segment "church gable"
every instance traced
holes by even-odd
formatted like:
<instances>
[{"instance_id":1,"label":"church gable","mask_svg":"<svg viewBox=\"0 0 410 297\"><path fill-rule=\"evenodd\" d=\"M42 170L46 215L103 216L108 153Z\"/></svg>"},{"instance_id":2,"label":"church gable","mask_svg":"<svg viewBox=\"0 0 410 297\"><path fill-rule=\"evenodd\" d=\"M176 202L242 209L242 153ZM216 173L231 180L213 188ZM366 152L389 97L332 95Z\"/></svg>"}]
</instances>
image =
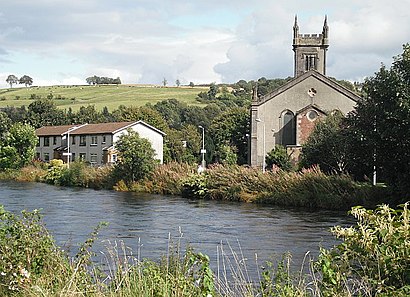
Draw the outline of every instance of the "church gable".
<instances>
[{"instance_id":1,"label":"church gable","mask_svg":"<svg viewBox=\"0 0 410 297\"><path fill-rule=\"evenodd\" d=\"M349 112L360 98L355 94L333 80L313 70L311 70L290 81L290 82L260 98L254 98L252 105L259 106L263 105L268 102L273 101L269 104L277 104L281 102L285 103L289 108L296 111L310 104L315 104L326 110L338 109L345 113Z\"/></svg>"}]
</instances>

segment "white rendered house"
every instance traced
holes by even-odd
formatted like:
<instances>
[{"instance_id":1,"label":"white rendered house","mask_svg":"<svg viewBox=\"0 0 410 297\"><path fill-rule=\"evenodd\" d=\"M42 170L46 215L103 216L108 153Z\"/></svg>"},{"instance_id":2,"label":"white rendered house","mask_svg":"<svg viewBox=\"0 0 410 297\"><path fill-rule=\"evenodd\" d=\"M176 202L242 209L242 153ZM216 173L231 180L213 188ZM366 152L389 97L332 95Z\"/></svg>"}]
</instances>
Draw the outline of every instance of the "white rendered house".
<instances>
[{"instance_id":1,"label":"white rendered house","mask_svg":"<svg viewBox=\"0 0 410 297\"><path fill-rule=\"evenodd\" d=\"M82 160L96 166L113 163L117 162L117 153L115 149L115 143L120 135L127 133L127 128L139 133L140 137L149 140L156 154L156 158L163 164L163 138L165 133L154 127L142 121L134 122L118 122L95 124L63 125L64 126L45 126L35 130L38 137L38 143L36 149L37 158L47 162L53 159L61 159L65 161L72 162L76 160Z\"/></svg>"}]
</instances>

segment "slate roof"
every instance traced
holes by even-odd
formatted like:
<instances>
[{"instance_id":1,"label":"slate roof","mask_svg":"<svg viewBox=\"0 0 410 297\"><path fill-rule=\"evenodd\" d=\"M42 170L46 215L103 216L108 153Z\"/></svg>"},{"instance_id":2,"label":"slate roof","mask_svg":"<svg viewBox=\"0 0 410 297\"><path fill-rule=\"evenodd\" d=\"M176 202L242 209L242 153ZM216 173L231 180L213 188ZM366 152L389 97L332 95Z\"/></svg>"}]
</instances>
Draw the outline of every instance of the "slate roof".
<instances>
[{"instance_id":1,"label":"slate roof","mask_svg":"<svg viewBox=\"0 0 410 297\"><path fill-rule=\"evenodd\" d=\"M44 126L40 128L36 129L36 131L35 131L37 136L57 136L61 135L71 128L79 126L80 125L64 125L60 126Z\"/></svg>"},{"instance_id":2,"label":"slate roof","mask_svg":"<svg viewBox=\"0 0 410 297\"><path fill-rule=\"evenodd\" d=\"M136 121L132 122L117 122L94 124L71 125L53 126L44 126L36 130L36 136L56 136L66 134L70 129L70 135L79 135L102 134L113 134L120 131L137 124L143 125L165 136L165 133L158 129L142 121Z\"/></svg>"}]
</instances>

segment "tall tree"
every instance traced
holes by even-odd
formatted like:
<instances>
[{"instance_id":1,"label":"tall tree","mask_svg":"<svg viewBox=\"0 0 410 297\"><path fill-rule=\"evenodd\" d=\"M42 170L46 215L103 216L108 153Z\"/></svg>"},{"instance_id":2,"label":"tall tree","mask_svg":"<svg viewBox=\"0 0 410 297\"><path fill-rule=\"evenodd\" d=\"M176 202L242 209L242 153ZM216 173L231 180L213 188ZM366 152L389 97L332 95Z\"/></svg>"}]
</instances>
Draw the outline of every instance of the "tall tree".
<instances>
[{"instance_id":1,"label":"tall tree","mask_svg":"<svg viewBox=\"0 0 410 297\"><path fill-rule=\"evenodd\" d=\"M37 142L37 137L34 128L26 124L17 123L13 124L6 135L5 139L0 144L0 168L4 169L11 168L11 169L20 168L24 166L34 158L35 153L35 149Z\"/></svg>"},{"instance_id":2,"label":"tall tree","mask_svg":"<svg viewBox=\"0 0 410 297\"><path fill-rule=\"evenodd\" d=\"M214 119L209 129L209 132L212 136L217 150L225 150L228 145L232 150L237 152L238 156L237 160L239 164L247 164L248 140L246 134L249 134L250 124L250 119L248 110L244 108L234 108L224 112Z\"/></svg>"},{"instance_id":3,"label":"tall tree","mask_svg":"<svg viewBox=\"0 0 410 297\"><path fill-rule=\"evenodd\" d=\"M410 192L410 79L410 44L403 45L403 53L395 57L390 70L383 65L375 76L366 80L363 89L365 95L362 101L358 102L355 115L352 119L352 128L356 132L357 138L366 144L370 149L365 153L371 158L367 158L368 166L376 165L377 172L379 177L397 188L402 190L403 195L408 197ZM361 145L359 141L356 145Z\"/></svg>"},{"instance_id":4,"label":"tall tree","mask_svg":"<svg viewBox=\"0 0 410 297\"><path fill-rule=\"evenodd\" d=\"M57 108L57 107L53 101L49 99L38 99L30 103L28 107L27 118L28 121L33 127L38 128L42 126L49 125L61 125L66 123L67 119L63 111Z\"/></svg>"},{"instance_id":5,"label":"tall tree","mask_svg":"<svg viewBox=\"0 0 410 297\"><path fill-rule=\"evenodd\" d=\"M182 115L184 110L187 106L186 103L182 103L179 101L175 99L167 99L169 100L164 100L156 103L153 107L154 109L158 111L161 115L167 122L169 126L170 127L176 129L181 128L182 124Z\"/></svg>"},{"instance_id":6,"label":"tall tree","mask_svg":"<svg viewBox=\"0 0 410 297\"><path fill-rule=\"evenodd\" d=\"M335 112L316 124L313 131L303 146L303 152L300 166L305 167L310 167L314 165L319 165L324 172L331 173L345 173L348 168L348 151L349 143L345 133L347 133L343 126L344 118L343 114L339 112Z\"/></svg>"},{"instance_id":7,"label":"tall tree","mask_svg":"<svg viewBox=\"0 0 410 297\"><path fill-rule=\"evenodd\" d=\"M19 83L19 81L18 77L17 77L14 75L9 75L6 80L7 83L10 84L10 88L12 88L13 84L15 84Z\"/></svg>"},{"instance_id":8,"label":"tall tree","mask_svg":"<svg viewBox=\"0 0 410 297\"><path fill-rule=\"evenodd\" d=\"M30 76L26 75L22 76L19 80L19 84L23 84L26 86L24 87L31 86L33 84L33 80Z\"/></svg>"},{"instance_id":9,"label":"tall tree","mask_svg":"<svg viewBox=\"0 0 410 297\"><path fill-rule=\"evenodd\" d=\"M135 181L145 178L149 175L158 163L154 158L155 156L155 152L148 140L140 137L138 133L130 129L128 129L126 134L121 135L115 145L115 147L118 152L119 156L117 164L115 166L115 175L129 184Z\"/></svg>"},{"instance_id":10,"label":"tall tree","mask_svg":"<svg viewBox=\"0 0 410 297\"><path fill-rule=\"evenodd\" d=\"M1 111L0 112L0 144L3 140L4 141L6 133L9 129L12 123L7 114Z\"/></svg>"}]
</instances>

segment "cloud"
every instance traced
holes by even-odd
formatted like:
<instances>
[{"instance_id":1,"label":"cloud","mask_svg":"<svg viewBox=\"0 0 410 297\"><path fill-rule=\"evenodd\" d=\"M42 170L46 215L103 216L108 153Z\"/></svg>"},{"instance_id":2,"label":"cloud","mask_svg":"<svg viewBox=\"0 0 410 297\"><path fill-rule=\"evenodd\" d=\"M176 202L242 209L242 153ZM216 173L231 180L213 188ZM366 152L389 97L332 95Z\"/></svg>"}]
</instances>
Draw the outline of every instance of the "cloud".
<instances>
[{"instance_id":1,"label":"cloud","mask_svg":"<svg viewBox=\"0 0 410 297\"><path fill-rule=\"evenodd\" d=\"M407 22L410 17L409 0L396 0L387 5L383 0L335 1L257 0L251 2L243 0L174 1L156 0L122 0L121 4L108 0L43 0L33 1L16 0L3 3L0 7L0 72L28 73L37 81L64 82L69 78L84 79L89 75L120 76L124 83L160 83L165 76L171 85L177 79L184 83L234 82L240 79L255 80L262 76L269 78L285 77L293 74L292 30L294 14L299 14L300 29L302 33L321 33L324 15L328 14L330 30L330 46L328 54L328 74L337 78L354 80L374 73L382 62L386 63L401 52L401 45L410 40L410 27Z\"/></svg>"},{"instance_id":2,"label":"cloud","mask_svg":"<svg viewBox=\"0 0 410 297\"><path fill-rule=\"evenodd\" d=\"M366 76L372 75L379 67L381 62L389 64L393 56L401 53L401 45L410 40L410 28L407 23L410 16L410 10L403 8L410 7L410 0L400 0L388 5L383 1L374 1L366 0L358 4L353 1L344 1L343 5L335 2L330 2L325 5L320 1L312 1L308 2L290 1L286 4L280 2L270 3L261 9L255 11L238 26L235 40L227 52L228 61L216 65L213 69L227 81L236 81L240 79L256 79L262 76L271 77L284 77L293 74L293 54L291 50L293 18L293 13L302 12L299 16L300 33L321 33L324 14L328 14L330 30L330 47L328 53L328 74L342 79L361 80Z\"/></svg>"}]
</instances>

